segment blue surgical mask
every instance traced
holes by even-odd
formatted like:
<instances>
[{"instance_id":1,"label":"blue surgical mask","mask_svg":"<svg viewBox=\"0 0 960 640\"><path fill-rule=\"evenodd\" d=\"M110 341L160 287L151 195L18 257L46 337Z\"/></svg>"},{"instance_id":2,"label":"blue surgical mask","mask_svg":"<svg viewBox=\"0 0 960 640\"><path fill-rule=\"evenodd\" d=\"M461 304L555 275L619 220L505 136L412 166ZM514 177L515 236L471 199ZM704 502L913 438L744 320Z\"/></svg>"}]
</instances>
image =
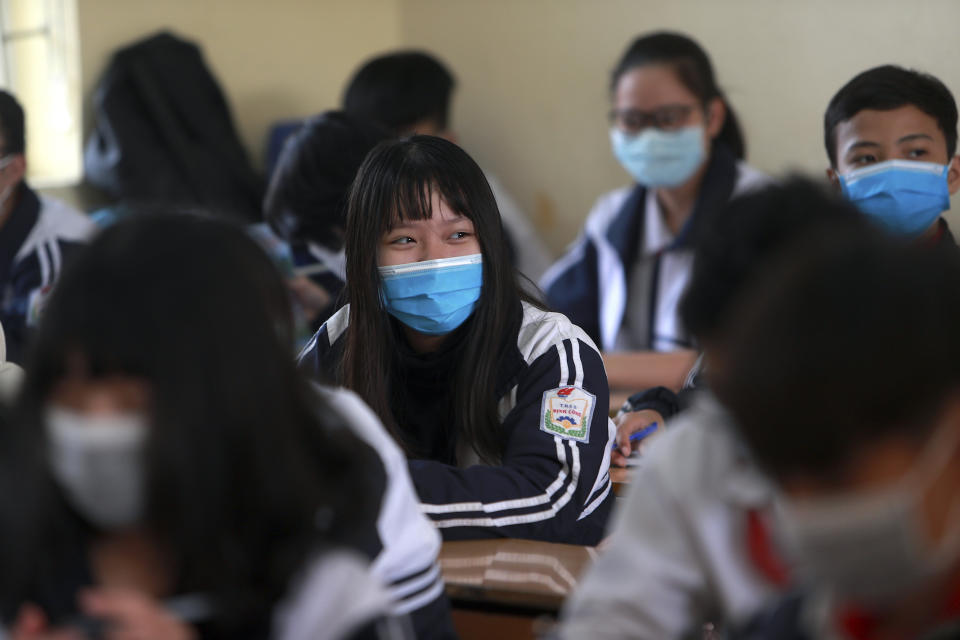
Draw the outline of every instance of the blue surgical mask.
<instances>
[{"instance_id":1,"label":"blue surgical mask","mask_svg":"<svg viewBox=\"0 0 960 640\"><path fill-rule=\"evenodd\" d=\"M443 335L456 329L470 316L479 301L483 277L482 254L473 254L465 256L379 267L379 271L382 281L382 296L387 311L405 325L421 333L429 335Z\"/></svg>"},{"instance_id":2,"label":"blue surgical mask","mask_svg":"<svg viewBox=\"0 0 960 640\"><path fill-rule=\"evenodd\" d=\"M919 235L929 228L950 205L947 179L948 165L915 161L891 160L851 171L838 177L844 195L862 211L893 233L910 236Z\"/></svg>"},{"instance_id":3,"label":"blue surgical mask","mask_svg":"<svg viewBox=\"0 0 960 640\"><path fill-rule=\"evenodd\" d=\"M705 159L704 138L704 127L700 124L673 131L663 131L650 127L635 135L629 135L616 128L611 129L610 136L614 154L626 171L640 184L651 188L679 186L691 178Z\"/></svg>"}]
</instances>

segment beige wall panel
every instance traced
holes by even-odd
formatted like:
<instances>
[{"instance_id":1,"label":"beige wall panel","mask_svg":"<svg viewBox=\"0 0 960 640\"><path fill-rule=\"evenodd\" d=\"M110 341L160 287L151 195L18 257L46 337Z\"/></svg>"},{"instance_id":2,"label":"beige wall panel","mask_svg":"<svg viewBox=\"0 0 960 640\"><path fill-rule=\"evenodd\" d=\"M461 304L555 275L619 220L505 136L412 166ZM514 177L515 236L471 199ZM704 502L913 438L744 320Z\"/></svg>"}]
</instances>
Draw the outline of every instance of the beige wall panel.
<instances>
[{"instance_id":1,"label":"beige wall panel","mask_svg":"<svg viewBox=\"0 0 960 640\"><path fill-rule=\"evenodd\" d=\"M665 28L681 30L695 37L711 53L719 78L746 129L750 163L773 174L797 167L820 175L827 164L822 142L822 113L830 96L852 75L870 66L892 62L923 69L940 76L955 93L960 95L960 67L955 28L960 24L960 2L953 0L722 0L401 0L401 39L406 45L428 48L450 62L461 84L455 103L454 123L463 144L484 167L499 177L543 230L551 246L558 251L574 237L594 200L603 192L629 181L610 153L606 122L608 72L633 36L644 31ZM960 214L953 214L953 228L960 228Z\"/></svg>"},{"instance_id":2,"label":"beige wall panel","mask_svg":"<svg viewBox=\"0 0 960 640\"><path fill-rule=\"evenodd\" d=\"M277 119L310 114L339 105L341 88L358 61L372 54L399 45L399 0L95 0L79 0L79 10L84 94L89 123L89 96L111 53L119 46L163 28L169 28L201 45L207 60L227 94L243 140L256 163L260 165L268 126Z\"/></svg>"}]
</instances>

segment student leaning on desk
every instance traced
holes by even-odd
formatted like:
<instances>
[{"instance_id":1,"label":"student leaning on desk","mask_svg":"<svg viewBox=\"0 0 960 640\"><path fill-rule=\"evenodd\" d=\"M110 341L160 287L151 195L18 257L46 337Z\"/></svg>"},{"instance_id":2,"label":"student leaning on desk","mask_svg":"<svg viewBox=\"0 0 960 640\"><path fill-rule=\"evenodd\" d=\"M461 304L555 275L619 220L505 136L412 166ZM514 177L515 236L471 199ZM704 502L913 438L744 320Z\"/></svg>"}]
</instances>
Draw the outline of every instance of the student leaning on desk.
<instances>
[{"instance_id":1,"label":"student leaning on desk","mask_svg":"<svg viewBox=\"0 0 960 640\"><path fill-rule=\"evenodd\" d=\"M316 390L298 375L290 355L293 333L288 299L275 267L243 230L211 219L171 214L131 217L105 230L65 273L41 322L15 421L0 427L0 612L14 640L65 638L140 638L144 640L252 639L307 640L383 637L383 625L405 624L409 612L420 637L453 636L436 564L440 536L419 510L402 456L368 409L346 391Z\"/></svg>"},{"instance_id":2,"label":"student leaning on desk","mask_svg":"<svg viewBox=\"0 0 960 640\"><path fill-rule=\"evenodd\" d=\"M496 204L481 170L462 149L440 137L417 136L381 144L367 157L354 185L348 210L346 239L348 303L322 327L300 357L300 366L317 378L334 380L358 393L375 411L407 453L411 473L425 511L447 540L484 537L514 537L593 545L601 540L613 501L608 471L614 428L607 414L609 393L600 355L590 338L563 315L547 312L522 293L507 252Z\"/></svg>"}]
</instances>

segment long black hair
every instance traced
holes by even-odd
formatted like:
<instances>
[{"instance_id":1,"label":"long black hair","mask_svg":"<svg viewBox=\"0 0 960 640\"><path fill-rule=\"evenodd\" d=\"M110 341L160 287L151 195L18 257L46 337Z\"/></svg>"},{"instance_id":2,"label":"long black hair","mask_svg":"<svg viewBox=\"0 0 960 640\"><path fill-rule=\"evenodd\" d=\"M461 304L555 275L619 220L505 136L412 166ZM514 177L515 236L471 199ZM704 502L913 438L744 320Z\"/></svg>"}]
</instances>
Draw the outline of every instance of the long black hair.
<instances>
[{"instance_id":1,"label":"long black hair","mask_svg":"<svg viewBox=\"0 0 960 640\"><path fill-rule=\"evenodd\" d=\"M310 119L285 142L264 201L264 216L275 232L289 242L313 242L338 251L342 246L349 190L358 169L366 155L376 144L390 135L379 126L338 111L328 111Z\"/></svg>"},{"instance_id":2,"label":"long black hair","mask_svg":"<svg viewBox=\"0 0 960 640\"><path fill-rule=\"evenodd\" d=\"M65 272L47 306L28 363L16 423L5 437L10 447L0 452L4 483L0 491L1 563L0 588L6 615L19 602L62 578L72 552L66 523L81 521L66 508L45 464L44 410L56 385L72 372L67 365L81 358L89 377L125 375L141 378L150 386L149 435L145 454L147 481L145 526L170 553L178 590L213 593L224 617L235 622L265 610L284 594L296 572L332 537L350 529L378 503L366 486L364 463L372 453L351 436L296 371L291 351L292 323L282 281L269 259L240 227L198 216L171 215L130 218L104 231ZM331 528L318 527L318 517L324 515Z\"/></svg>"},{"instance_id":3,"label":"long black hair","mask_svg":"<svg viewBox=\"0 0 960 640\"><path fill-rule=\"evenodd\" d=\"M399 352L396 336L381 298L378 268L378 247L382 238L398 221L428 219L432 216L431 197L435 193L454 211L472 220L483 257L483 286L451 387L457 432L469 442L482 460L492 463L499 459L505 445L497 409L496 386L499 360L514 341L522 316L521 300L536 304L519 288L495 199L481 169L459 146L438 137L416 136L382 143L370 153L357 175L348 207L346 246L347 298L350 305L350 318L340 376L344 384L355 391L373 408L397 440L411 453L395 420L390 405L392 372Z\"/></svg>"},{"instance_id":4,"label":"long black hair","mask_svg":"<svg viewBox=\"0 0 960 640\"><path fill-rule=\"evenodd\" d=\"M626 50L612 72L610 88L611 93L615 92L618 83L622 76L633 69L652 64L665 64L671 66L682 84L698 98L705 108L713 98L721 98L726 108L726 117L722 128L713 142L724 144L739 160L746 156L746 143L736 115L717 83L713 67L707 54L694 40L682 34L669 32L655 32L637 37Z\"/></svg>"}]
</instances>

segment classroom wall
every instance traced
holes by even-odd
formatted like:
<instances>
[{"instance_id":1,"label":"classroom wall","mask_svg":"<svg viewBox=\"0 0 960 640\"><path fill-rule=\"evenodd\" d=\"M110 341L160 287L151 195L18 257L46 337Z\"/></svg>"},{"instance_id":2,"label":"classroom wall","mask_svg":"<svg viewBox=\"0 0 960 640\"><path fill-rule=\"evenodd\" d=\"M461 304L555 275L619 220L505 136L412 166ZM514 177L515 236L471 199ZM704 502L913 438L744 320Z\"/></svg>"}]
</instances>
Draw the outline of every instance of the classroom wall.
<instances>
[{"instance_id":1,"label":"classroom wall","mask_svg":"<svg viewBox=\"0 0 960 640\"><path fill-rule=\"evenodd\" d=\"M906 2L902 0L591 0L402 0L400 15L403 44L428 48L443 56L457 73L460 83L453 121L463 144L485 168L497 175L542 228L551 246L557 251L574 238L596 196L629 180L610 154L607 130L608 72L634 35L645 31L665 28L681 30L696 38L711 53L720 81L746 129L751 164L775 174L795 167L821 175L827 162L822 142L822 114L831 95L855 73L878 64L894 62L933 72L960 96L960 52L956 44L956 28L960 21L960 2L949 0ZM951 224L960 230L960 200L955 198Z\"/></svg>"},{"instance_id":2,"label":"classroom wall","mask_svg":"<svg viewBox=\"0 0 960 640\"><path fill-rule=\"evenodd\" d=\"M90 94L114 49L166 27L198 43L227 95L242 138L257 165L261 164L265 137L270 124L279 118L309 115L338 104L342 87L358 61L380 51L399 45L399 0L130 0L79 0L79 23L86 120L89 124Z\"/></svg>"},{"instance_id":3,"label":"classroom wall","mask_svg":"<svg viewBox=\"0 0 960 640\"><path fill-rule=\"evenodd\" d=\"M532 217L556 253L574 238L596 196L629 181L610 153L607 129L609 71L634 34L665 27L690 33L712 54L719 79L746 130L750 163L773 174L796 168L822 175L826 160L822 145L821 117L829 97L852 75L870 66L891 61L927 70L941 77L954 92L960 95L960 69L954 26L960 23L960 3L955 0L800 0L395 0L78 0L84 103L89 124L89 94L114 48L167 26L200 43L229 97L242 138L259 166L268 126L279 118L304 115L337 106L345 80L361 60L397 46L427 48L446 60L459 78L452 122L465 148L502 181ZM955 229L960 229L960 213L948 215Z\"/></svg>"}]
</instances>

